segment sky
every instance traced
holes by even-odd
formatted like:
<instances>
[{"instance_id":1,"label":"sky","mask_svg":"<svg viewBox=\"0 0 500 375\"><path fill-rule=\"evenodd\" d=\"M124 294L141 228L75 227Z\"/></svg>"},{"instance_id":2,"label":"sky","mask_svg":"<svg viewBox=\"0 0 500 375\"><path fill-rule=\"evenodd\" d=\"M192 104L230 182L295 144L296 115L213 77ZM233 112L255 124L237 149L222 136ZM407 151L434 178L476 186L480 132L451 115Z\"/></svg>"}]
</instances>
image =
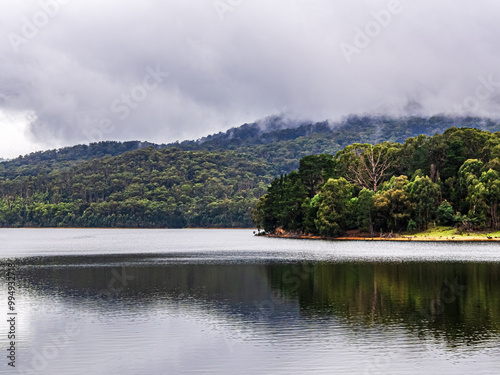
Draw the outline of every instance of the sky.
<instances>
[{"instance_id":1,"label":"sky","mask_svg":"<svg viewBox=\"0 0 500 375\"><path fill-rule=\"evenodd\" d=\"M500 2L493 0L462 1L456 0L334 0L126 0L0 0L0 157L8 158L38 150L104 140L140 140L161 143L197 138L275 114L312 121L339 120L351 114L420 115L446 114L500 117Z\"/></svg>"}]
</instances>

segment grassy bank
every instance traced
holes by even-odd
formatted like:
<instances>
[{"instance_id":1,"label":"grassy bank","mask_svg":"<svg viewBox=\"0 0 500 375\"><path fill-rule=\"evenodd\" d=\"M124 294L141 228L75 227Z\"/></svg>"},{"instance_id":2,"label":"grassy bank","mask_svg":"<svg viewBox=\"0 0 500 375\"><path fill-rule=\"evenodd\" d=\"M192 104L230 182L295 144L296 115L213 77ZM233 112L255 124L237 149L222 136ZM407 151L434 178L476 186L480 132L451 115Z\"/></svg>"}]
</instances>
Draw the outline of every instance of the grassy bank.
<instances>
[{"instance_id":1,"label":"grassy bank","mask_svg":"<svg viewBox=\"0 0 500 375\"><path fill-rule=\"evenodd\" d=\"M411 236L418 239L420 238L439 239L459 240L476 239L488 240L489 239L500 239L500 231L492 232L464 232L460 234L455 227L439 226L429 228L429 229L425 231L416 233L406 233L402 235L407 236Z\"/></svg>"},{"instance_id":2,"label":"grassy bank","mask_svg":"<svg viewBox=\"0 0 500 375\"><path fill-rule=\"evenodd\" d=\"M309 239L347 240L382 241L424 241L428 242L437 241L469 241L473 242L490 241L500 241L500 231L492 232L465 232L460 234L455 227L440 226L436 226L422 232L408 232L397 234L390 236L379 236L371 237L366 234L358 233L351 235L347 235L343 237L331 238L319 236L297 234L295 233L289 233L281 231L275 234L266 235L272 237L286 238Z\"/></svg>"}]
</instances>

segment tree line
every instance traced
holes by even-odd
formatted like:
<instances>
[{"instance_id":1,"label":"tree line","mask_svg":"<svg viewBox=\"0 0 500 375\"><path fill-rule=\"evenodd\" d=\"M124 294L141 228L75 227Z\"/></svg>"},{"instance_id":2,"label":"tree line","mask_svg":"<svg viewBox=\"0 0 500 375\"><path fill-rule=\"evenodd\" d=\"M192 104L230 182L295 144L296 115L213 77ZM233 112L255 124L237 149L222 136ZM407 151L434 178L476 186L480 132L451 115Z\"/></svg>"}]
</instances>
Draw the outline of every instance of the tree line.
<instances>
[{"instance_id":1,"label":"tree line","mask_svg":"<svg viewBox=\"0 0 500 375\"><path fill-rule=\"evenodd\" d=\"M207 227L251 227L251 208L265 192L267 186L277 172L263 160L231 151L224 152L186 151L175 149L157 149L149 147L112 157L106 157L83 162L68 168L55 168L48 173L20 176L13 178L0 178L0 226L16 227L23 226L52 227Z\"/></svg>"},{"instance_id":2,"label":"tree line","mask_svg":"<svg viewBox=\"0 0 500 375\"><path fill-rule=\"evenodd\" d=\"M421 231L427 229L430 223L456 226L461 230L499 230L498 206L500 199L500 134L471 128L453 128L429 137L422 135L407 139L404 143L386 142L373 145L357 143L351 145L333 155L327 154L308 156L301 159L298 170L282 175L271 183L266 194L260 199L253 212L253 221L257 227L271 234L278 229L286 231L315 234L331 237L340 236L348 230L357 230L374 234L380 232Z\"/></svg>"}]
</instances>

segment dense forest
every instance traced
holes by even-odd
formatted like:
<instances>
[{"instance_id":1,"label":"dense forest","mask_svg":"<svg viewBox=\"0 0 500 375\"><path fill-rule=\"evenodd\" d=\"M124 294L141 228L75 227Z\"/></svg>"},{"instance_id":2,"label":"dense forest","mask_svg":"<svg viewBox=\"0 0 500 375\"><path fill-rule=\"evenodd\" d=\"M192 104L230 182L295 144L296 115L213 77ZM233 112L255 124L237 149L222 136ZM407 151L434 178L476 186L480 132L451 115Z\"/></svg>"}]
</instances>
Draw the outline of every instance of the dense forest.
<instances>
[{"instance_id":1,"label":"dense forest","mask_svg":"<svg viewBox=\"0 0 500 375\"><path fill-rule=\"evenodd\" d=\"M275 173L263 160L252 160L248 156L231 152L215 152L181 151L174 149L158 150L147 148L116 156L84 162L67 170L55 170L47 175L31 176L2 181L0 185L2 199L0 203L0 220L4 225L17 226L73 226L96 227L160 227L211 226L236 227L247 226L251 223L250 208L265 191L267 184Z\"/></svg>"},{"instance_id":2,"label":"dense forest","mask_svg":"<svg viewBox=\"0 0 500 375\"><path fill-rule=\"evenodd\" d=\"M327 154L308 156L301 159L299 169L275 179L271 184L266 195L260 199L253 213L253 219L257 226L270 233L281 230L335 237L342 235L348 230L357 230L370 233L425 230L431 222L457 226L460 231L499 229L498 207L500 200L500 134L469 128L452 128L430 137L422 135L407 139L404 143L384 142L375 145L356 143L341 150L334 156Z\"/></svg>"},{"instance_id":3,"label":"dense forest","mask_svg":"<svg viewBox=\"0 0 500 375\"><path fill-rule=\"evenodd\" d=\"M271 183L268 198L279 184L297 183L298 190L303 185L309 199L317 204L320 190L330 177L337 178L342 172L334 160L341 159L346 161L366 146L348 146L357 143L362 145L386 142L391 163L400 158L400 148L415 153L413 165L393 164L382 173L383 177L366 190L383 190L389 173L404 175L414 184L416 177L428 176L440 189L440 200L445 199L451 204L454 217L459 213L469 220L468 208L456 206L464 194L450 179L451 187L445 183L454 174L449 164L461 166L466 159L478 158L485 168L497 157L470 155L469 140L464 138L464 145L454 144L456 151L455 162L448 158L447 140L442 141L443 150L435 150L426 136L417 137L410 151L407 144L399 144L409 137L442 133L452 125L473 127L491 131L500 131L500 124L491 120L478 118L422 117L399 118L352 116L337 124L327 123L294 123L292 127L282 118L274 117L197 140L158 145L146 142L102 142L34 153L0 163L0 226L160 227L252 227L251 211ZM309 214L305 216L301 194L293 196L301 206L289 227L281 225L280 218L276 218L276 226L296 230L310 230L314 225ZM318 181L307 180L304 175L308 160L320 159L326 169ZM362 199L366 194L345 174L353 198ZM264 221L260 219L256 222L270 231L268 215ZM378 215L374 220L374 230L380 228ZM439 159L439 152L445 152L446 163ZM405 217L396 223L398 228L405 225ZM427 165L432 158L438 160ZM416 225L421 222L412 218ZM317 157L312 154L327 154Z\"/></svg>"}]
</instances>

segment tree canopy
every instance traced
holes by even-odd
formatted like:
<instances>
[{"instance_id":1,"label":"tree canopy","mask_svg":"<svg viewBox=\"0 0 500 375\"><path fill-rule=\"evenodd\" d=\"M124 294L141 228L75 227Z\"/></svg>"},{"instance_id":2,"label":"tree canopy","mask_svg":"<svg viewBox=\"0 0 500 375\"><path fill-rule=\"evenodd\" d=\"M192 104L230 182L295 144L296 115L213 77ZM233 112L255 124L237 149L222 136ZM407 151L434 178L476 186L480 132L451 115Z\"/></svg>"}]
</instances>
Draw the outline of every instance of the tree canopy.
<instances>
[{"instance_id":1,"label":"tree canopy","mask_svg":"<svg viewBox=\"0 0 500 375\"><path fill-rule=\"evenodd\" d=\"M441 135L412 137L402 144L385 142L373 145L356 143L341 150L331 159L321 156L325 160L331 160L332 166L321 168L321 163L317 163L316 178L311 179L309 174L294 174L294 185L282 184L278 195L273 183L255 209L253 217L256 225L270 233L279 228L288 231L317 234L332 237L339 236L349 230L393 232L402 231L425 230L430 223L453 224L463 230L500 229L497 211L500 200L500 171L499 148L500 134L468 128L450 128ZM300 164L314 166L313 157L307 157ZM280 181L287 181L292 174L280 177ZM289 212L300 212L300 215L290 216Z\"/></svg>"}]
</instances>

